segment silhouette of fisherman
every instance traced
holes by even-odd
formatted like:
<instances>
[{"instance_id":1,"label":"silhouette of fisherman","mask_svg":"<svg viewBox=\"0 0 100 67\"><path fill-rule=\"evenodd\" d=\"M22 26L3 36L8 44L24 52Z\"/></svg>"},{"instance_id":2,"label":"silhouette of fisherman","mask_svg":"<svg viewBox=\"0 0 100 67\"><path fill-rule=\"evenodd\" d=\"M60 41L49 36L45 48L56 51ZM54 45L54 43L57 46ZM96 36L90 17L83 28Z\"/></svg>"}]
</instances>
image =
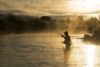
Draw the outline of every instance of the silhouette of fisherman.
<instances>
[{"instance_id":1,"label":"silhouette of fisherman","mask_svg":"<svg viewBox=\"0 0 100 67\"><path fill-rule=\"evenodd\" d=\"M67 31L66 32L65 30L64 35L60 35L65 39L63 43L67 45L65 46L70 46L71 44L71 40L69 35Z\"/></svg>"}]
</instances>

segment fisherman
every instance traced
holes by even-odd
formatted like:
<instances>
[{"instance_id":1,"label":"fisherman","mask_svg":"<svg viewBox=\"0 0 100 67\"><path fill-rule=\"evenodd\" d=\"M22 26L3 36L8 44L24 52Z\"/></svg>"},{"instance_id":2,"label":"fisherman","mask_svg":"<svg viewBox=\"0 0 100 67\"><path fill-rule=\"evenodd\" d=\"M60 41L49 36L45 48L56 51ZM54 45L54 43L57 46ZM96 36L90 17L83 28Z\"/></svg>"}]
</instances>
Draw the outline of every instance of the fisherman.
<instances>
[{"instance_id":1,"label":"fisherman","mask_svg":"<svg viewBox=\"0 0 100 67\"><path fill-rule=\"evenodd\" d=\"M67 44L66 45L66 46L70 46L71 44L71 40L69 35L67 31L66 32L65 30L64 35L60 35L65 39L63 43Z\"/></svg>"}]
</instances>

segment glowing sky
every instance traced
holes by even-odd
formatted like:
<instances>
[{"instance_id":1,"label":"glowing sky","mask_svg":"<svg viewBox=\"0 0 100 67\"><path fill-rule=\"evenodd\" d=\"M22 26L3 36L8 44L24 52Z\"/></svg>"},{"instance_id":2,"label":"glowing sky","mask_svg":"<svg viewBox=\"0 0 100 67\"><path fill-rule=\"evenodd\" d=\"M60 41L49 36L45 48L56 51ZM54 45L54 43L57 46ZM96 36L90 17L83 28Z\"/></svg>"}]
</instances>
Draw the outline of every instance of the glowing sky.
<instances>
[{"instance_id":1,"label":"glowing sky","mask_svg":"<svg viewBox=\"0 0 100 67\"><path fill-rule=\"evenodd\" d=\"M49 14L53 15L53 14L57 15L72 14L87 13L91 13L89 14L93 13L96 14L94 13L99 13L100 11L100 6L99 8L100 4L100 0L0 0L0 11L3 12L3 11L8 12L6 11L11 12L9 11L14 12L18 12L16 11L30 14Z\"/></svg>"}]
</instances>

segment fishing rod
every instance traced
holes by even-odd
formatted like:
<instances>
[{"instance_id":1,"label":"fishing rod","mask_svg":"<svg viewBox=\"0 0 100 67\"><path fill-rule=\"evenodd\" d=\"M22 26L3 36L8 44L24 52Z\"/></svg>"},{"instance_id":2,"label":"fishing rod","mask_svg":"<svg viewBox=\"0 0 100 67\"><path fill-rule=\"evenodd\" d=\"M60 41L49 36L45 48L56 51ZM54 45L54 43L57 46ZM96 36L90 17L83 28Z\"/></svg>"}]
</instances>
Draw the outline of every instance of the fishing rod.
<instances>
[{"instance_id":1,"label":"fishing rod","mask_svg":"<svg viewBox=\"0 0 100 67\"><path fill-rule=\"evenodd\" d=\"M60 35L58 36L65 37L63 34L64 33L58 32L55 32Z\"/></svg>"},{"instance_id":2,"label":"fishing rod","mask_svg":"<svg viewBox=\"0 0 100 67\"><path fill-rule=\"evenodd\" d=\"M62 35L64 33L59 32L55 32L58 34Z\"/></svg>"},{"instance_id":3,"label":"fishing rod","mask_svg":"<svg viewBox=\"0 0 100 67\"><path fill-rule=\"evenodd\" d=\"M55 32L59 35L64 35L60 32Z\"/></svg>"},{"instance_id":4,"label":"fishing rod","mask_svg":"<svg viewBox=\"0 0 100 67\"><path fill-rule=\"evenodd\" d=\"M62 35L62 33L58 32L57 31L58 34Z\"/></svg>"}]
</instances>

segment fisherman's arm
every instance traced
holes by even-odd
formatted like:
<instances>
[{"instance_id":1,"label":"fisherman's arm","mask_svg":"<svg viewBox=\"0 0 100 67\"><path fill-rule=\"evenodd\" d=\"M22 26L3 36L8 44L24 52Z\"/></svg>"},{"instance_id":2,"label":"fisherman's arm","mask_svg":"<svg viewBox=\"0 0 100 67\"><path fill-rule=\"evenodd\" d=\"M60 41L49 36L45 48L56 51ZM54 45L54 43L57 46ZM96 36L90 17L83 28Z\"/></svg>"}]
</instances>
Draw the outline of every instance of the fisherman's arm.
<instances>
[{"instance_id":1,"label":"fisherman's arm","mask_svg":"<svg viewBox=\"0 0 100 67\"><path fill-rule=\"evenodd\" d=\"M65 38L64 34L63 36L62 34L61 36Z\"/></svg>"}]
</instances>

